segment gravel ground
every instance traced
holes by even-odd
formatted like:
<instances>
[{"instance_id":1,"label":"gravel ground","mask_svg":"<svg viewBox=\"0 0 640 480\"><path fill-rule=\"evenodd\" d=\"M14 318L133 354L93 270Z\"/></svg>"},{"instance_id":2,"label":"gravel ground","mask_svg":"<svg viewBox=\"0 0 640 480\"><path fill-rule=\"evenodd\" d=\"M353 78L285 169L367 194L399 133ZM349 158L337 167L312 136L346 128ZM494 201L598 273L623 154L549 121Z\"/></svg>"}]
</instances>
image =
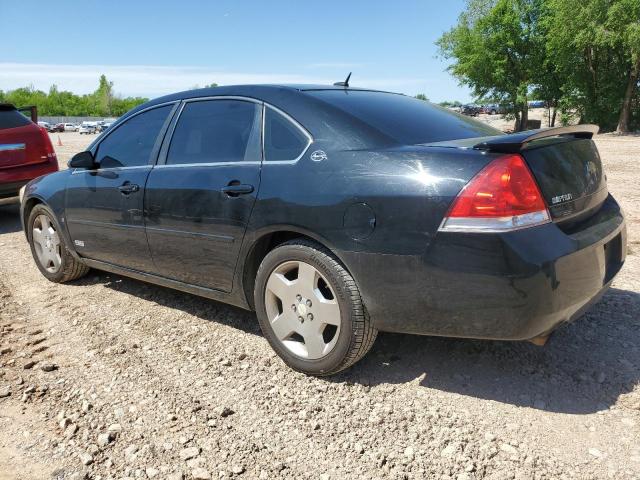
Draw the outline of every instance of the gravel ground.
<instances>
[{"instance_id":1,"label":"gravel ground","mask_svg":"<svg viewBox=\"0 0 640 480\"><path fill-rule=\"evenodd\" d=\"M0 480L155 478L159 479L264 478L354 479L359 478L543 479L548 478L640 478L640 258L640 195L637 187L640 177L635 163L640 157L640 137L604 135L597 138L611 188L628 214L630 250L627 262L608 294L584 318L558 331L543 349L526 343L477 341L381 334L369 355L349 371L328 379L310 378L289 370L271 351L252 314L233 307L95 270L79 281L63 286L47 282L35 267L19 223L17 207L0 207ZM62 163L94 138L63 132L52 137Z\"/></svg>"}]
</instances>

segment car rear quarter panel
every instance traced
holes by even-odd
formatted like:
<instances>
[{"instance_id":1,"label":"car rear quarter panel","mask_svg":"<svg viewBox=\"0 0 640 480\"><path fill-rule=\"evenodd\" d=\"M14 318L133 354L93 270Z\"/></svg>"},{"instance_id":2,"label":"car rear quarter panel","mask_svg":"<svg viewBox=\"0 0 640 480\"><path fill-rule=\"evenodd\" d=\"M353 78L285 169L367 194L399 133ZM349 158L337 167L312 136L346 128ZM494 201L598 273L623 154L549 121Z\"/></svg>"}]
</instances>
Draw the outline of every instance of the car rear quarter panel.
<instances>
[{"instance_id":1,"label":"car rear quarter panel","mask_svg":"<svg viewBox=\"0 0 640 480\"><path fill-rule=\"evenodd\" d=\"M266 233L277 229L305 233L319 241L336 254L351 273L359 286L373 319L382 306L376 297L382 285L411 281L417 274L412 267L423 264L423 259L451 202L467 182L490 160L491 156L474 151L448 148L412 147L379 150L337 151L328 149L320 142L315 142L308 150L305 156L294 164L264 162L262 170L261 187L248 230L246 243L251 244ZM327 160L316 162L310 159L310 153L320 148L327 152Z\"/></svg>"}]
</instances>

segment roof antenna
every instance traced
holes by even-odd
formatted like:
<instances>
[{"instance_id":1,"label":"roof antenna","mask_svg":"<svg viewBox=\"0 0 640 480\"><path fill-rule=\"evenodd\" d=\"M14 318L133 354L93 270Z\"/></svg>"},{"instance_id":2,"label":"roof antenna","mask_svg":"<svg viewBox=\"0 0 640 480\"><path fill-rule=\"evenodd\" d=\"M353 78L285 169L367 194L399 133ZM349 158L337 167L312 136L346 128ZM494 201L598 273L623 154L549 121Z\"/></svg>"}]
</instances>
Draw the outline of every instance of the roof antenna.
<instances>
[{"instance_id":1,"label":"roof antenna","mask_svg":"<svg viewBox=\"0 0 640 480\"><path fill-rule=\"evenodd\" d=\"M346 78L346 80L342 82L338 82L334 83L334 86L341 86L347 88L349 87L349 82L352 72L350 72Z\"/></svg>"}]
</instances>

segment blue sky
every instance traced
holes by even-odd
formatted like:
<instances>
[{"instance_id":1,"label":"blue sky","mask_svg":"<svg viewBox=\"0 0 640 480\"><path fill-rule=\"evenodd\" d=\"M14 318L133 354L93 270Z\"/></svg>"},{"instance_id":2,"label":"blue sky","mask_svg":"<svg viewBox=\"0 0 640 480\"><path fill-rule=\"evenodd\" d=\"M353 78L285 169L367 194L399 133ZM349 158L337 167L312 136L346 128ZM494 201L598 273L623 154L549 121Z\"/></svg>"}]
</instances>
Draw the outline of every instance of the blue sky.
<instances>
[{"instance_id":1,"label":"blue sky","mask_svg":"<svg viewBox=\"0 0 640 480\"><path fill-rule=\"evenodd\" d=\"M151 97L213 82L220 84L253 83L327 83L341 80L352 70L352 85L396 91L408 94L424 93L433 101L470 99L469 92L445 71L446 63L438 57L434 41L455 22L464 5L464 0L434 1L429 0L296 2L280 0L264 1L136 1L132 0L27 2L15 0L0 0L1 41L0 62L0 89L6 90L31 84L45 91L53 82L63 89L86 94L96 88L98 75L105 72L119 94Z\"/></svg>"}]
</instances>

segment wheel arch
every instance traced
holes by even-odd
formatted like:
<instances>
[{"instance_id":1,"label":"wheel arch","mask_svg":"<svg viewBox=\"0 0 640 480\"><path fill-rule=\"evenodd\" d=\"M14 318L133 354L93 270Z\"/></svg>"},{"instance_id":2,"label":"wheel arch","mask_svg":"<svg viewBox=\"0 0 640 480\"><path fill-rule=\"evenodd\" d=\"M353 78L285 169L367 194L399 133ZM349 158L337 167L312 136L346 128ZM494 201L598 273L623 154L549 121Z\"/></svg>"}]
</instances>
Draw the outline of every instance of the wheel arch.
<instances>
[{"instance_id":1,"label":"wheel arch","mask_svg":"<svg viewBox=\"0 0 640 480\"><path fill-rule=\"evenodd\" d=\"M27 229L27 225L30 214L34 207L39 204L45 204L44 200L39 197L34 196L30 197L24 201L21 207L21 220L23 228L23 231L27 239L29 238Z\"/></svg>"},{"instance_id":2,"label":"wheel arch","mask_svg":"<svg viewBox=\"0 0 640 480\"><path fill-rule=\"evenodd\" d=\"M335 256L345 269L351 273L349 269L335 248L325 239L309 231L295 227L285 226L280 226L257 234L247 250L244 263L242 267L241 278L242 291L247 303L252 310L255 309L253 292L254 290L257 271L262 261L269 252L280 245L288 241L295 239L305 239L316 243L328 250Z\"/></svg>"}]
</instances>

